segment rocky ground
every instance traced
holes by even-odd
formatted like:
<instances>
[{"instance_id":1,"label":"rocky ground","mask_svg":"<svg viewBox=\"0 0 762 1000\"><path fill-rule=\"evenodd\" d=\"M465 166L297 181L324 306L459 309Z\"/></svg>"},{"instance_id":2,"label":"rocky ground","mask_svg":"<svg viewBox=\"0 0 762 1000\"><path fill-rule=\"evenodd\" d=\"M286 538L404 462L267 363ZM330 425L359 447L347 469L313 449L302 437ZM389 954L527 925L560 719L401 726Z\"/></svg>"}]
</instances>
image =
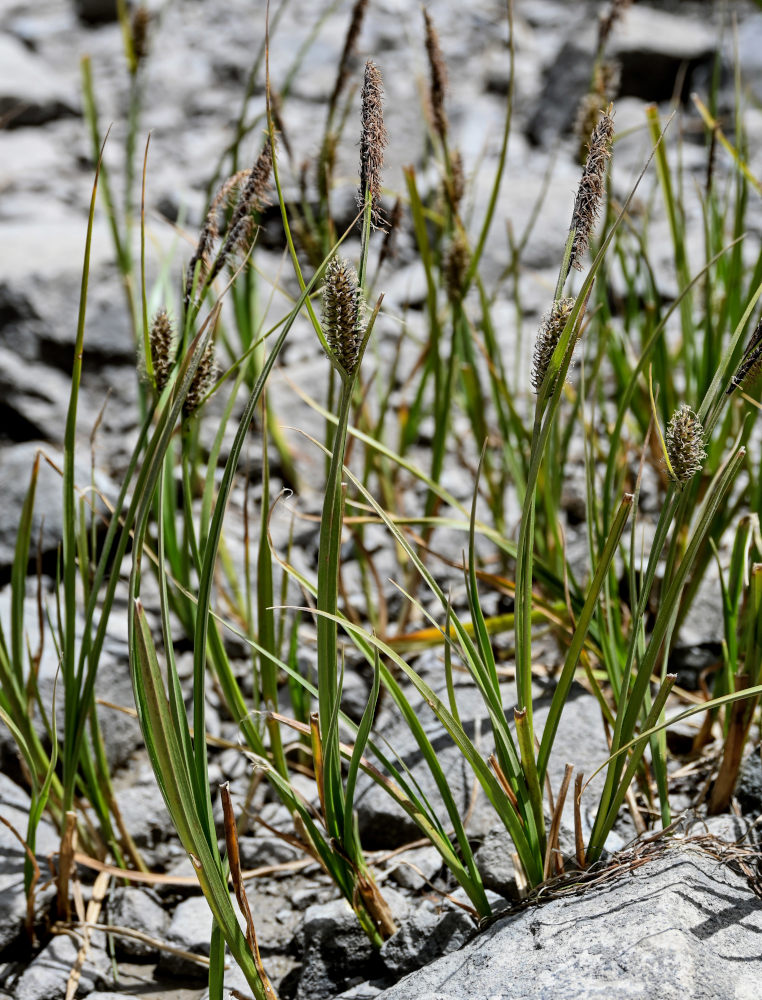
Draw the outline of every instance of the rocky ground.
<instances>
[{"instance_id":1,"label":"rocky ground","mask_svg":"<svg viewBox=\"0 0 762 1000\"><path fill-rule=\"evenodd\" d=\"M280 996L309 1000L339 997L437 998L554 997L756 997L762 910L751 884L759 862L712 840L739 841L762 811L762 774L758 753L746 763L738 798L745 816L708 827L686 820L672 846L641 848L577 897L560 885L547 903L515 909L480 935L467 913L441 897L452 890L434 849L419 845L394 854L418 834L374 786L364 786L358 801L361 829L401 929L377 954L370 948L348 907L318 870L277 837L249 830L240 843L244 868L282 867L248 883L264 961ZM4 1L0 9L0 590L0 619L7 621L10 573L18 517L36 449L60 463L93 159L82 111L79 58L89 53L103 122L114 122L105 157L118 191L128 85L118 24L97 15L114 4L64 0ZM148 5L156 12L140 137L151 131L147 202L150 275L157 305L174 284L206 206L205 190L231 137L250 67L264 36L264 2L188 0ZM598 3L516 0L516 121L485 273L495 279L505 265L505 225L520 233L552 168L552 178L524 257L520 322L508 294L496 303L503 343L528 355L539 316L549 303L579 171L571 125L589 81ZM113 888L100 915L101 922L141 931L150 940L95 934L77 995L199 1000L205 969L187 957L208 951L210 919L205 901L193 888L192 866L175 841L132 717L100 706L124 821L153 870L167 872L164 883ZM700 173L705 158L688 93L705 92L716 51L722 53L725 108L733 105L733 40L718 29L725 4L676 2L634 4L615 33L611 51L623 65L616 128L629 134L616 145L614 190L625 195L648 151L643 106L682 96L683 166ZM81 482L89 481L89 433L107 399L95 446L97 485L108 495L120 480L138 428L135 353L104 212L96 216L88 318L84 394L80 404ZM508 74L504 5L497 0L430 0L452 81L447 103L454 138L464 157L474 218L480 219L498 149ZM420 91L426 70L419 7L404 0L371 0L354 72L371 56L383 70L390 141L385 178L390 200L404 187L401 166L412 163L421 171L421 186L437 181L425 159ZM61 935L34 953L23 942L22 850L8 829L0 826L0 995L30 1000L63 998L77 946ZM284 129L292 148L285 175L292 186L301 160L316 153L350 7L339 2L323 18L284 107ZM503 828L478 796L468 822L486 882L498 907L514 907L518 890ZM308 428L311 415L288 384L316 393L314 370L322 351L306 324L290 338L272 395L286 424ZM568 759L588 773L606 757L598 707L580 689L569 704L550 776L556 784ZM276 86L281 87L295 51L308 39L327 4L293 0L273 35L271 59ZM692 617L676 655L684 687L716 652L722 631L719 612L704 606ZM114 614L101 665L97 693L115 705L131 706L124 615ZM735 3L742 76L757 104L762 97L762 13L753 3ZM425 297L424 276L402 239L400 263L383 286L390 315L405 309L414 329ZM61 536L60 479L53 466L43 464L36 508L46 574L52 573ZM3 729L0 815L22 831L29 804L9 737ZM229 780L234 795L246 795L251 766L235 748L214 753L211 781ZM378 726L422 783L427 778L404 727L385 709ZM653 221L653 260L665 297L674 285L667 222ZM337 211L352 207L357 150L347 141L338 159ZM442 740L441 752L464 814L472 803L471 779L455 749ZM309 484L321 463L294 434L305 482L294 507L312 513L319 503ZM282 259L277 227L267 227L256 260L265 275L276 275ZM747 115L750 167L762 173L762 113L752 104ZM238 740L212 692L208 721L212 735ZM261 819L285 830L289 817L263 794L256 802ZM368 686L360 676L348 678L347 711L363 708ZM484 708L463 684L461 717L476 728ZM50 700L57 659L47 644L39 679ZM37 846L41 860L58 848L58 834L43 820ZM744 252L758 254L762 201L749 209L751 235ZM301 527L297 542L305 560L315 559L316 527ZM417 661L423 676L441 687L441 665L432 653ZM454 463L444 475L458 497L468 498ZM622 848L635 832L624 821L608 846ZM261 140L256 129L245 149L254 156ZM702 221L685 185L697 234ZM36 614L30 609L28 628L35 645ZM48 905L52 892L42 889L37 906ZM260 85L251 108L265 107ZM230 987L246 989L231 968Z\"/></svg>"}]
</instances>

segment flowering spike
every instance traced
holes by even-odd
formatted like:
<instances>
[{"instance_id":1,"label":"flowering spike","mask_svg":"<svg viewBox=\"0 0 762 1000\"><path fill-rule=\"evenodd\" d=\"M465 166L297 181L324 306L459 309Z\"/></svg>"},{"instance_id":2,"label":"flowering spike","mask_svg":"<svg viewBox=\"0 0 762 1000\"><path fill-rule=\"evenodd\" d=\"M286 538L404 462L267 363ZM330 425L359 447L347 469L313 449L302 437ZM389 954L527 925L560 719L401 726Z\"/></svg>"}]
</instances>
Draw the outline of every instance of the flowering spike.
<instances>
[{"instance_id":1,"label":"flowering spike","mask_svg":"<svg viewBox=\"0 0 762 1000\"><path fill-rule=\"evenodd\" d=\"M323 327L326 340L335 359L346 374L351 376L357 364L361 341L360 324L360 309L361 295L355 268L341 257L334 257L327 266L323 294Z\"/></svg>"},{"instance_id":2,"label":"flowering spike","mask_svg":"<svg viewBox=\"0 0 762 1000\"><path fill-rule=\"evenodd\" d=\"M445 93L447 88L447 72L440 45L438 33L431 17L424 7L423 14L425 25L425 43L428 57L430 74L430 90L429 95L432 118L434 129L442 141L445 141L448 131L448 122L444 104Z\"/></svg>"},{"instance_id":3,"label":"flowering spike","mask_svg":"<svg viewBox=\"0 0 762 1000\"><path fill-rule=\"evenodd\" d=\"M171 320L166 310L162 309L156 313L151 325L149 333L149 342L156 386L159 393L163 391L168 381L170 373L174 364L175 350L175 340Z\"/></svg>"},{"instance_id":4,"label":"flowering spike","mask_svg":"<svg viewBox=\"0 0 762 1000\"><path fill-rule=\"evenodd\" d=\"M183 405L184 416L189 417L197 411L206 395L212 387L215 381L217 373L213 341L210 341L200 359L199 364Z\"/></svg>"},{"instance_id":5,"label":"flowering spike","mask_svg":"<svg viewBox=\"0 0 762 1000\"><path fill-rule=\"evenodd\" d=\"M574 233L569 266L581 270L581 259L587 249L592 228L599 213L604 193L604 179L607 162L611 155L611 146L614 132L613 107L610 103L608 110L602 114L591 135L587 157L578 189L570 228Z\"/></svg>"},{"instance_id":6,"label":"flowering spike","mask_svg":"<svg viewBox=\"0 0 762 1000\"><path fill-rule=\"evenodd\" d=\"M369 60L366 64L361 104L361 140L359 205L364 207L368 194L371 198L371 214L372 224L377 227L382 226L383 218L380 205L381 193L381 175L387 138L383 117L382 96L383 92L381 74L373 62Z\"/></svg>"},{"instance_id":7,"label":"flowering spike","mask_svg":"<svg viewBox=\"0 0 762 1000\"><path fill-rule=\"evenodd\" d=\"M535 344L531 374L531 383L535 392L539 392L554 352L575 303L574 298L566 297L555 301L540 327Z\"/></svg>"},{"instance_id":8,"label":"flowering spike","mask_svg":"<svg viewBox=\"0 0 762 1000\"><path fill-rule=\"evenodd\" d=\"M704 433L702 425L694 411L686 404L681 404L670 419L666 434L666 444L669 467L668 471L670 479L682 488L702 467L706 454L704 447Z\"/></svg>"}]
</instances>

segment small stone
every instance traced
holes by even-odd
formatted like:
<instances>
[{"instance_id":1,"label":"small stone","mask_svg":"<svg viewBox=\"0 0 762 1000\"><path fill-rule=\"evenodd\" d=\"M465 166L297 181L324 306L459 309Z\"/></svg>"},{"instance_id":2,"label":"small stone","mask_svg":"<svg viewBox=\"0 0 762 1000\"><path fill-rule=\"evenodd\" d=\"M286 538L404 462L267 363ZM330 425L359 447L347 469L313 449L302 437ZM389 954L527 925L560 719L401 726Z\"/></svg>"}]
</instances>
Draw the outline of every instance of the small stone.
<instances>
[{"instance_id":1,"label":"small stone","mask_svg":"<svg viewBox=\"0 0 762 1000\"><path fill-rule=\"evenodd\" d=\"M167 941L183 950L208 957L210 950L210 942L213 918L206 900L203 896L193 896L177 905L166 935ZM173 975L203 978L207 973L203 966L181 956L165 951L161 956L158 968Z\"/></svg>"},{"instance_id":2,"label":"small stone","mask_svg":"<svg viewBox=\"0 0 762 1000\"><path fill-rule=\"evenodd\" d=\"M508 832L502 824L498 824L489 831L475 854L475 861L486 889L492 890L507 898L518 899L519 895L516 879L516 871L512 856L515 848Z\"/></svg>"},{"instance_id":3,"label":"small stone","mask_svg":"<svg viewBox=\"0 0 762 1000\"><path fill-rule=\"evenodd\" d=\"M423 847L406 852L395 859L397 865L390 871L390 878L405 889L420 890L429 884L441 869L443 864L442 857L434 847Z\"/></svg>"},{"instance_id":4,"label":"small stone","mask_svg":"<svg viewBox=\"0 0 762 1000\"><path fill-rule=\"evenodd\" d=\"M381 948L381 956L388 972L396 977L405 975L466 944L476 932L473 922L462 909L449 910L443 914L437 910L434 904L427 900L399 929Z\"/></svg>"},{"instance_id":5,"label":"small stone","mask_svg":"<svg viewBox=\"0 0 762 1000\"><path fill-rule=\"evenodd\" d=\"M137 846L150 848L169 837L173 831L173 825L162 796L151 771L143 771L138 777L138 781L116 792L117 803L126 827L130 832Z\"/></svg>"},{"instance_id":6,"label":"small stone","mask_svg":"<svg viewBox=\"0 0 762 1000\"><path fill-rule=\"evenodd\" d=\"M92 993L88 994L87 1000L135 1000L135 995L116 992L101 991L97 991Z\"/></svg>"},{"instance_id":7,"label":"small stone","mask_svg":"<svg viewBox=\"0 0 762 1000\"><path fill-rule=\"evenodd\" d=\"M69 936L60 935L53 938L29 965L15 985L14 996L17 1000L63 1000L70 972L77 958L79 948ZM100 943L104 939L103 934L95 935L82 969L76 996L87 996L97 988L105 988L110 985L112 976L110 959Z\"/></svg>"},{"instance_id":8,"label":"small stone","mask_svg":"<svg viewBox=\"0 0 762 1000\"><path fill-rule=\"evenodd\" d=\"M27 902L24 886L24 874L25 852L20 842L5 824L0 824L0 952L11 946L22 931L26 914ZM0 813L22 838L26 838L28 833L27 826L31 801L25 790L16 784L6 775L0 772ZM37 827L36 840L36 852L40 866L44 869L46 856L60 847L60 839L56 831L47 818L43 818ZM52 889L43 893L38 890L36 897L38 911L50 900Z\"/></svg>"},{"instance_id":9,"label":"small stone","mask_svg":"<svg viewBox=\"0 0 762 1000\"><path fill-rule=\"evenodd\" d=\"M108 900L108 917L111 924L142 932L160 941L164 940L169 922L169 916L147 891L131 886L119 886L112 891ZM145 958L158 956L160 947L136 938L116 936L117 954Z\"/></svg>"},{"instance_id":10,"label":"small stone","mask_svg":"<svg viewBox=\"0 0 762 1000\"><path fill-rule=\"evenodd\" d=\"M254 834L240 837L239 842L239 851L242 865L244 869L253 869L266 866L277 865L293 861L304 855L286 841L274 836Z\"/></svg>"},{"instance_id":11,"label":"small stone","mask_svg":"<svg viewBox=\"0 0 762 1000\"><path fill-rule=\"evenodd\" d=\"M117 5L116 0L74 0L74 5L81 20L87 23L100 23L117 20Z\"/></svg>"},{"instance_id":12,"label":"small stone","mask_svg":"<svg viewBox=\"0 0 762 1000\"><path fill-rule=\"evenodd\" d=\"M350 988L335 997L334 1000L373 1000L381 994L383 987L367 981Z\"/></svg>"},{"instance_id":13,"label":"small stone","mask_svg":"<svg viewBox=\"0 0 762 1000\"><path fill-rule=\"evenodd\" d=\"M298 1000L318 1000L335 995L355 984L371 977L381 969L378 954L358 922L357 917L344 899L338 899L326 904L311 905L305 913L302 925L298 933L299 949L303 965L296 996Z\"/></svg>"}]
</instances>

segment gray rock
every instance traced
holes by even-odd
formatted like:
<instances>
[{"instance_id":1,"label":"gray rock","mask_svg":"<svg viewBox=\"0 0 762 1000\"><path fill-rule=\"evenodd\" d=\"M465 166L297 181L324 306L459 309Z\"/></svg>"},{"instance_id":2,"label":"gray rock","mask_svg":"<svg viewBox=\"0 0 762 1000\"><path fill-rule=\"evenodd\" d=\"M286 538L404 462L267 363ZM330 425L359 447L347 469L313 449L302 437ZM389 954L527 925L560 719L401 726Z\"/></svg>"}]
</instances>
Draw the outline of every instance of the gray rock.
<instances>
[{"instance_id":1,"label":"gray rock","mask_svg":"<svg viewBox=\"0 0 762 1000\"><path fill-rule=\"evenodd\" d=\"M370 982L363 982L337 995L333 1000L374 1000L382 993L383 987Z\"/></svg>"},{"instance_id":2,"label":"gray rock","mask_svg":"<svg viewBox=\"0 0 762 1000\"><path fill-rule=\"evenodd\" d=\"M282 996L280 986L284 978L292 972L297 964L294 959L289 956L279 955L269 955L264 960L265 970L277 995ZM227 963L224 975L224 995L226 999L232 995L227 991L238 990L244 997L251 997L252 990L239 966L231 959ZM198 1000L209 1000L209 992L207 988L200 996Z\"/></svg>"},{"instance_id":3,"label":"gray rock","mask_svg":"<svg viewBox=\"0 0 762 1000\"><path fill-rule=\"evenodd\" d=\"M546 71L544 85L530 113L527 134L532 143L539 145L547 145L572 128L580 101L590 87L591 54L594 45L593 35L588 26L588 30L576 30L570 33L569 39L560 49L555 59Z\"/></svg>"},{"instance_id":4,"label":"gray rock","mask_svg":"<svg viewBox=\"0 0 762 1000\"><path fill-rule=\"evenodd\" d=\"M8 569L13 563L21 511L28 489L37 450L43 450L61 469L62 453L40 441L30 441L5 447L0 452L0 472L3 484L3 502L0 506L0 568ZM38 540L41 540L42 556L53 553L61 543L63 531L62 506L62 477L41 457L37 481L30 551L31 558L35 559ZM87 483L86 470L81 467L76 477L80 482Z\"/></svg>"},{"instance_id":5,"label":"gray rock","mask_svg":"<svg viewBox=\"0 0 762 1000\"><path fill-rule=\"evenodd\" d=\"M63 440L71 383L69 378L44 364L23 361L12 351L0 347L0 418L5 436L16 441L26 441L38 439L59 443ZM82 426L93 426L97 414L91 408L85 397L80 399Z\"/></svg>"},{"instance_id":6,"label":"gray rock","mask_svg":"<svg viewBox=\"0 0 762 1000\"><path fill-rule=\"evenodd\" d=\"M88 293L87 322L84 337L84 363L88 371L108 365L131 367L135 371L137 353L131 327L122 298L114 295L111 276L105 269L91 278L91 289ZM70 282L46 282L43 298L39 305L41 322L37 326L37 354L45 363L60 369L68 376L71 370L76 336L76 319L78 303L73 297ZM71 316L71 322L61 322L61 316Z\"/></svg>"},{"instance_id":7,"label":"gray rock","mask_svg":"<svg viewBox=\"0 0 762 1000\"><path fill-rule=\"evenodd\" d=\"M751 822L743 817L739 817L731 814L722 814L715 816L710 816L695 820L690 827L688 832L691 836L705 833L727 843L737 843L745 841L752 844L758 843L758 835Z\"/></svg>"},{"instance_id":8,"label":"gray rock","mask_svg":"<svg viewBox=\"0 0 762 1000\"><path fill-rule=\"evenodd\" d=\"M738 58L745 85L750 87L758 98L762 93L762 13L755 13L744 19L743 30L738 33Z\"/></svg>"},{"instance_id":9,"label":"gray rock","mask_svg":"<svg viewBox=\"0 0 762 1000\"><path fill-rule=\"evenodd\" d=\"M284 943L291 939L299 916L288 907L284 907L282 896L266 895L249 882L247 886L247 894L254 919L258 945L263 955L284 950ZM212 915L204 896L195 895L181 902L174 911L166 936L167 941L187 951L202 955L208 955L212 925ZM163 953L159 965L161 969L177 975L204 975L204 968L172 953ZM245 929L244 919L239 910L235 896L231 894L231 901L240 926Z\"/></svg>"},{"instance_id":10,"label":"gray rock","mask_svg":"<svg viewBox=\"0 0 762 1000\"><path fill-rule=\"evenodd\" d=\"M364 678L356 670L347 670L344 675L341 703L342 710L352 719L359 722L366 708L370 690Z\"/></svg>"},{"instance_id":11,"label":"gray rock","mask_svg":"<svg viewBox=\"0 0 762 1000\"><path fill-rule=\"evenodd\" d=\"M0 117L4 119L5 127L37 125L59 118L78 114L76 100L66 80L61 78L38 56L30 52L18 39L3 33L0 37Z\"/></svg>"},{"instance_id":12,"label":"gray rock","mask_svg":"<svg viewBox=\"0 0 762 1000\"><path fill-rule=\"evenodd\" d=\"M305 913L303 922L298 935L299 952L303 965L296 996L298 1000L318 1000L335 995L361 981L375 976L381 969L378 954L360 926L353 911L343 898L329 903L310 906Z\"/></svg>"},{"instance_id":13,"label":"gray rock","mask_svg":"<svg viewBox=\"0 0 762 1000\"><path fill-rule=\"evenodd\" d=\"M81 20L90 23L96 23L112 21L116 20L117 14L117 7L116 0L74 0L74 5Z\"/></svg>"},{"instance_id":14,"label":"gray rock","mask_svg":"<svg viewBox=\"0 0 762 1000\"><path fill-rule=\"evenodd\" d=\"M498 824L489 831L475 854L475 861L482 877L485 888L498 893L502 896L510 898L518 898L518 889L516 883L516 871L512 858L514 847L508 832L502 824Z\"/></svg>"},{"instance_id":15,"label":"gray rock","mask_svg":"<svg viewBox=\"0 0 762 1000\"><path fill-rule=\"evenodd\" d=\"M109 765L112 770L127 764L136 750L143 745L139 724L136 718L115 708L99 704L97 710ZM116 658L104 653L100 660L95 685L96 697L101 698L115 705L130 708L134 707L134 697L127 658ZM116 615L113 611L109 624L109 630Z\"/></svg>"},{"instance_id":16,"label":"gray rock","mask_svg":"<svg viewBox=\"0 0 762 1000\"><path fill-rule=\"evenodd\" d=\"M608 755L597 703L576 684L570 692L556 737L549 765L549 774L553 787L557 789L567 761L589 775ZM418 828L379 786L363 775L358 783L357 809L361 834L368 847L399 846L421 836ZM462 754L437 723L430 710L411 697L411 701L430 738L461 816L468 811L474 787L474 775ZM406 724L394 715L383 735L414 778L439 815L444 815L444 805L431 774ZM481 697L468 680L456 689L460 714L466 732L472 740L478 739L482 747L490 746L491 734ZM492 806L480 790L468 829L470 835L483 837L495 826L497 818ZM550 703L549 698L539 698L535 705L535 727L539 738ZM596 789L602 785L603 776L599 775L586 793L583 810L592 808ZM437 690L444 684L441 669L437 678L424 662L423 672L428 683ZM507 714L512 712L513 691L506 687L505 702ZM567 809L571 809L571 795L567 800Z\"/></svg>"},{"instance_id":17,"label":"gray rock","mask_svg":"<svg viewBox=\"0 0 762 1000\"><path fill-rule=\"evenodd\" d=\"M27 968L15 985L14 994L16 1000L61 1000L65 997L67 981L78 954L78 947L72 939L63 934L53 938ZM98 988L106 988L111 984L112 978L110 959L102 946L103 935L95 935L94 940L82 969L76 996L87 996Z\"/></svg>"},{"instance_id":18,"label":"gray rock","mask_svg":"<svg viewBox=\"0 0 762 1000\"><path fill-rule=\"evenodd\" d=\"M169 837L173 830L172 822L152 771L146 766L137 774L132 775L132 782L127 786L115 791L117 803L126 827L130 832L137 846L149 848Z\"/></svg>"},{"instance_id":19,"label":"gray rock","mask_svg":"<svg viewBox=\"0 0 762 1000\"><path fill-rule=\"evenodd\" d=\"M476 932L473 922L462 909L451 909L442 914L432 902L426 901L381 948L381 956L389 973L394 976L405 975L466 944Z\"/></svg>"},{"instance_id":20,"label":"gray rock","mask_svg":"<svg viewBox=\"0 0 762 1000\"><path fill-rule=\"evenodd\" d=\"M735 795L744 814L753 820L762 814L762 760L760 756L760 747L758 744L746 758L741 767L735 791Z\"/></svg>"},{"instance_id":21,"label":"gray rock","mask_svg":"<svg viewBox=\"0 0 762 1000\"><path fill-rule=\"evenodd\" d=\"M441 869L443 864L442 857L434 847L421 847L406 852L400 856L398 864L390 872L390 878L404 888L415 890L423 889L437 874Z\"/></svg>"},{"instance_id":22,"label":"gray rock","mask_svg":"<svg viewBox=\"0 0 762 1000\"><path fill-rule=\"evenodd\" d=\"M131 886L118 886L110 893L108 901L108 915L109 923L142 932L160 941L164 939L169 923L169 916L148 891ZM159 954L159 948L139 939L127 937L116 937L117 954L142 958L154 957Z\"/></svg>"},{"instance_id":23,"label":"gray rock","mask_svg":"<svg viewBox=\"0 0 762 1000\"><path fill-rule=\"evenodd\" d=\"M210 941L212 926L212 915L204 896L194 896L182 902L176 907L166 936L169 942L187 951L208 956L210 951ZM170 972L176 975L196 976L201 978L206 974L203 967L175 954L164 952L161 957L159 967L163 972Z\"/></svg>"},{"instance_id":24,"label":"gray rock","mask_svg":"<svg viewBox=\"0 0 762 1000\"><path fill-rule=\"evenodd\" d=\"M286 841L274 836L263 834L255 834L239 838L239 849L242 866L246 869L280 864L295 860L300 856L300 852Z\"/></svg>"},{"instance_id":25,"label":"gray rock","mask_svg":"<svg viewBox=\"0 0 762 1000\"><path fill-rule=\"evenodd\" d=\"M655 102L670 100L674 94L679 74L685 73L680 96L684 100L695 86L692 76L713 59L718 43L718 34L710 24L636 3L630 8L614 30L609 50L610 54L621 66L620 94Z\"/></svg>"},{"instance_id":26,"label":"gray rock","mask_svg":"<svg viewBox=\"0 0 762 1000\"><path fill-rule=\"evenodd\" d=\"M724 997L755 997L758 987L759 936L762 931L762 908L746 880L705 853L677 848L580 896L560 898L503 919L465 947L410 975L380 995L386 1000L462 1000L482 1000L507 996L521 1000L582 1000L615 997L619 1000L636 1000L657 996L666 1000L719 1000Z\"/></svg>"},{"instance_id":27,"label":"gray rock","mask_svg":"<svg viewBox=\"0 0 762 1000\"><path fill-rule=\"evenodd\" d=\"M27 902L24 887L24 866L26 854L22 845L4 822L0 827L0 951L11 945L22 930L26 914ZM16 784L5 774L0 771L0 814L25 841L28 835L28 820L31 801L25 790ZM60 840L54 826L44 817L38 825L36 835L36 855L42 870L46 870L46 856L60 847ZM38 891L36 898L38 914L50 899L51 891Z\"/></svg>"},{"instance_id":28,"label":"gray rock","mask_svg":"<svg viewBox=\"0 0 762 1000\"><path fill-rule=\"evenodd\" d=\"M135 995L117 992L99 991L95 991L95 992L88 994L88 1000L135 1000Z\"/></svg>"}]
</instances>

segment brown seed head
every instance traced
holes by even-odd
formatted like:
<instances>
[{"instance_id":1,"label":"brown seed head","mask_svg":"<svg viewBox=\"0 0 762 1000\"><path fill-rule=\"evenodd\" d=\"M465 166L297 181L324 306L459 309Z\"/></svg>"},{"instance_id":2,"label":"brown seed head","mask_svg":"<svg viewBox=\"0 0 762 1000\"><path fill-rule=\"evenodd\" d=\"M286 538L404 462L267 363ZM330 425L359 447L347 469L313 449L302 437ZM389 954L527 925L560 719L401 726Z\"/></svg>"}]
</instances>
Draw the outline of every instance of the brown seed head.
<instances>
[{"instance_id":1,"label":"brown seed head","mask_svg":"<svg viewBox=\"0 0 762 1000\"><path fill-rule=\"evenodd\" d=\"M681 404L669 422L666 434L666 447L671 469L669 471L670 479L682 488L702 467L706 454L704 447L704 433L703 428L696 414L687 404Z\"/></svg>"},{"instance_id":2,"label":"brown seed head","mask_svg":"<svg viewBox=\"0 0 762 1000\"><path fill-rule=\"evenodd\" d=\"M451 155L451 176L447 180L448 196L451 206L455 212L457 212L465 192L465 176L462 156L459 149L455 149Z\"/></svg>"},{"instance_id":3,"label":"brown seed head","mask_svg":"<svg viewBox=\"0 0 762 1000\"><path fill-rule=\"evenodd\" d=\"M365 14L368 0L355 0L348 28L333 90L329 103L329 117L333 113L340 96L346 84L349 74L350 63L355 53Z\"/></svg>"},{"instance_id":4,"label":"brown seed head","mask_svg":"<svg viewBox=\"0 0 762 1000\"><path fill-rule=\"evenodd\" d=\"M197 411L204 398L214 384L217 374L213 341L209 342L200 359L199 364L183 405L184 416L189 417Z\"/></svg>"},{"instance_id":5,"label":"brown seed head","mask_svg":"<svg viewBox=\"0 0 762 1000\"><path fill-rule=\"evenodd\" d=\"M598 64L595 68L592 88L580 101L574 128L575 135L579 141L579 161L584 163L587 156L589 138L594 130L600 115L617 95L620 81L621 67L617 62L607 61Z\"/></svg>"},{"instance_id":6,"label":"brown seed head","mask_svg":"<svg viewBox=\"0 0 762 1000\"><path fill-rule=\"evenodd\" d=\"M325 134L317 164L317 185L320 196L327 201L329 195L337 157L338 137L335 132L330 131Z\"/></svg>"},{"instance_id":7,"label":"brown seed head","mask_svg":"<svg viewBox=\"0 0 762 1000\"><path fill-rule=\"evenodd\" d=\"M237 249L243 253L248 252L251 240L253 225L253 216L261 212L268 201L268 190L272 171L273 157L272 147L268 137L253 167L249 173L230 221L223 248L219 256L220 264L216 270L220 269L230 253Z\"/></svg>"},{"instance_id":8,"label":"brown seed head","mask_svg":"<svg viewBox=\"0 0 762 1000\"><path fill-rule=\"evenodd\" d=\"M448 296L451 302L455 302L461 299L463 294L463 287L470 260L470 255L465 234L460 228L453 239L448 250L445 260L444 275Z\"/></svg>"},{"instance_id":9,"label":"brown seed head","mask_svg":"<svg viewBox=\"0 0 762 1000\"><path fill-rule=\"evenodd\" d=\"M762 318L751 336L737 370L726 393L731 394L734 388L752 384L762 373Z\"/></svg>"},{"instance_id":10,"label":"brown seed head","mask_svg":"<svg viewBox=\"0 0 762 1000\"><path fill-rule=\"evenodd\" d=\"M383 117L382 96L383 92L381 74L372 61L366 63L361 106L361 141L359 206L365 205L367 195L371 195L372 203L371 217L373 226L378 227L384 223L381 208L381 175L387 138Z\"/></svg>"},{"instance_id":11,"label":"brown seed head","mask_svg":"<svg viewBox=\"0 0 762 1000\"><path fill-rule=\"evenodd\" d=\"M357 364L361 341L360 316L361 293L358 284L357 274L353 266L343 258L334 257L327 266L323 291L323 327L325 338L334 357L346 374L351 375Z\"/></svg>"},{"instance_id":12,"label":"brown seed head","mask_svg":"<svg viewBox=\"0 0 762 1000\"><path fill-rule=\"evenodd\" d=\"M212 250L219 235L218 218L221 206L230 202L233 192L238 189L247 175L247 171L240 171L227 179L221 186L214 198L207 212L204 223L200 231L196 248L189 262L187 270L184 303L187 309L190 300L196 268L200 263L199 276L199 283L203 282L209 270Z\"/></svg>"},{"instance_id":13,"label":"brown seed head","mask_svg":"<svg viewBox=\"0 0 762 1000\"><path fill-rule=\"evenodd\" d=\"M600 15L598 27L598 51L602 52L607 42L615 23L620 19L631 4L633 0L611 0L608 10Z\"/></svg>"},{"instance_id":14,"label":"brown seed head","mask_svg":"<svg viewBox=\"0 0 762 1000\"><path fill-rule=\"evenodd\" d=\"M131 23L131 39L136 68L144 61L148 54L149 41L148 30L152 17L151 13L144 4L139 4L134 10Z\"/></svg>"},{"instance_id":15,"label":"brown seed head","mask_svg":"<svg viewBox=\"0 0 762 1000\"><path fill-rule=\"evenodd\" d=\"M539 392L554 352L575 303L575 299L570 297L556 300L540 326L535 344L530 378L532 386L535 392Z\"/></svg>"},{"instance_id":16,"label":"brown seed head","mask_svg":"<svg viewBox=\"0 0 762 1000\"><path fill-rule=\"evenodd\" d=\"M604 181L607 162L611 155L611 147L614 131L613 110L610 104L608 109L600 118L592 132L589 144L587 157L578 189L570 228L574 233L569 268L583 269L581 260L587 249L592 228L599 213L605 190Z\"/></svg>"},{"instance_id":17,"label":"brown seed head","mask_svg":"<svg viewBox=\"0 0 762 1000\"><path fill-rule=\"evenodd\" d=\"M175 339L171 320L166 310L163 309L156 313L149 331L149 342L156 386L158 392L162 392L167 383L174 364L175 350Z\"/></svg>"},{"instance_id":18,"label":"brown seed head","mask_svg":"<svg viewBox=\"0 0 762 1000\"><path fill-rule=\"evenodd\" d=\"M252 169L237 172L225 181L212 202L186 282L186 300L189 296L193 272L197 259L204 261L204 273L208 272L210 281L217 276L236 251L244 255L249 251L253 237L255 217L268 202L267 196L273 160L272 148L268 137ZM219 234L218 217L221 207L226 204L233 206L222 244L211 266L209 259L213 243ZM203 256L198 256L203 247Z\"/></svg>"},{"instance_id":19,"label":"brown seed head","mask_svg":"<svg viewBox=\"0 0 762 1000\"><path fill-rule=\"evenodd\" d=\"M617 95L621 81L621 74L622 68L620 63L615 60L605 60L596 65L594 73L593 89L608 101L612 101Z\"/></svg>"},{"instance_id":20,"label":"brown seed head","mask_svg":"<svg viewBox=\"0 0 762 1000\"><path fill-rule=\"evenodd\" d=\"M448 132L448 122L444 104L447 87L447 71L441 49L438 33L431 17L424 7L423 12L425 27L425 42L429 64L430 78L430 85L429 96L433 127L440 139L445 140Z\"/></svg>"}]
</instances>

